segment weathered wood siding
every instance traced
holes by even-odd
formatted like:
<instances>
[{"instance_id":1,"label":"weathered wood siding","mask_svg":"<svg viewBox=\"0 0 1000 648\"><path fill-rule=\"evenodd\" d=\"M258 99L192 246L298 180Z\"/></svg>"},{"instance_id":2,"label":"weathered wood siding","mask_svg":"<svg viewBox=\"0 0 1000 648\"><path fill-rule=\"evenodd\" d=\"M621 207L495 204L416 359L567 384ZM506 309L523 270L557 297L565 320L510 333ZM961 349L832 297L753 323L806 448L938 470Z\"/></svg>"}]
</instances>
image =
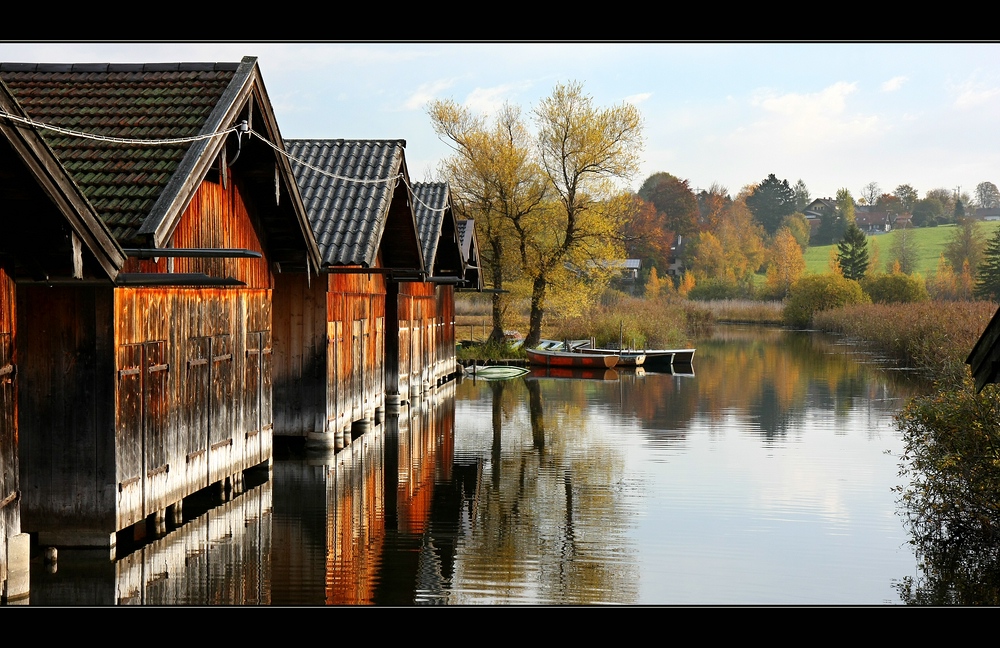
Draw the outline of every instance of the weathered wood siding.
<instances>
[{"instance_id":1,"label":"weathered wood siding","mask_svg":"<svg viewBox=\"0 0 1000 648\"><path fill-rule=\"evenodd\" d=\"M379 274L365 274L335 273L328 276L327 307L327 342L328 348L326 381L327 397L327 434L337 434L347 430L352 422L372 418L375 408L384 405L385 381L385 278Z\"/></svg>"},{"instance_id":2,"label":"weathered wood siding","mask_svg":"<svg viewBox=\"0 0 1000 648\"><path fill-rule=\"evenodd\" d=\"M400 338L400 392L407 388L411 394L419 393L442 383L454 374L456 365L455 337L454 295L452 286L438 286L432 283L416 282L400 283L398 315Z\"/></svg>"},{"instance_id":3,"label":"weathered wood siding","mask_svg":"<svg viewBox=\"0 0 1000 648\"><path fill-rule=\"evenodd\" d=\"M118 492L118 528L124 528L206 486L269 459L271 445L270 290L161 288L116 289L115 294L116 395L117 409L116 444L118 455L115 480Z\"/></svg>"},{"instance_id":4,"label":"weathered wood siding","mask_svg":"<svg viewBox=\"0 0 1000 648\"><path fill-rule=\"evenodd\" d=\"M122 529L204 487L270 459L272 440L272 362L271 301L273 282L266 255L259 259L203 258L157 259L155 271L196 272L238 279L247 285L239 288L123 288L115 291L115 336L117 368L117 417L116 436L119 460L116 473L119 495L117 527ZM236 182L203 182L173 232L168 248L242 248L264 253L260 230L246 207ZM140 456L128 448L141 446Z\"/></svg>"},{"instance_id":5,"label":"weathered wood siding","mask_svg":"<svg viewBox=\"0 0 1000 648\"><path fill-rule=\"evenodd\" d=\"M15 302L15 289L13 281L0 263L0 593L7 578L7 540L20 532L20 518L18 452L16 364L14 354L14 340L16 323Z\"/></svg>"},{"instance_id":6,"label":"weathered wood siding","mask_svg":"<svg viewBox=\"0 0 1000 648\"><path fill-rule=\"evenodd\" d=\"M272 295L274 362L273 370L275 435L307 437L310 433L325 433L327 421L327 396L326 381L327 355L333 351L327 344L328 331L326 295L328 282L326 277L312 277L309 281L304 274L283 274L275 275L275 288Z\"/></svg>"},{"instance_id":7,"label":"weathered wood siding","mask_svg":"<svg viewBox=\"0 0 1000 648\"><path fill-rule=\"evenodd\" d=\"M127 272L198 272L235 277L248 285L237 288L159 287L114 288L34 287L19 291L19 312L31 335L24 338L25 355L32 359L22 418L30 432L29 460L31 513L29 531L45 530L89 544L144 519L206 486L270 459L272 442L272 364L271 299L273 280L266 256L261 259L129 259ZM227 187L203 181L166 247L243 248L263 252L259 231L234 181Z\"/></svg>"},{"instance_id":8,"label":"weathered wood siding","mask_svg":"<svg viewBox=\"0 0 1000 648\"><path fill-rule=\"evenodd\" d=\"M40 286L22 283L17 290L17 342L19 391L18 410L22 503L22 529L28 531L49 533L58 540L71 538L80 542L106 543L115 528L115 512L117 507L115 425L115 397L116 369L113 318L114 295L111 287Z\"/></svg>"}]
</instances>

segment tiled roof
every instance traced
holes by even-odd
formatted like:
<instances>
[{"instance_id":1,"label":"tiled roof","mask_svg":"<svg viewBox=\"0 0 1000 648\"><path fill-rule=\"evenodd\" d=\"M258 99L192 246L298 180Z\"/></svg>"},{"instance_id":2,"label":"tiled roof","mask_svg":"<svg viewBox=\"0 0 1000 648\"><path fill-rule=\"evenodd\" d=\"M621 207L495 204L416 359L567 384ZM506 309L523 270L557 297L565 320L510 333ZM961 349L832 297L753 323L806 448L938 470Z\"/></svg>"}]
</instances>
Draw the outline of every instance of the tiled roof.
<instances>
[{"instance_id":1,"label":"tiled roof","mask_svg":"<svg viewBox=\"0 0 1000 648\"><path fill-rule=\"evenodd\" d=\"M433 267L439 241L446 212L449 207L449 196L447 183L423 183L417 182L412 185L412 189L414 201L414 212L417 224L418 235L421 245L424 261L428 268Z\"/></svg>"},{"instance_id":2,"label":"tiled roof","mask_svg":"<svg viewBox=\"0 0 1000 648\"><path fill-rule=\"evenodd\" d=\"M200 134L204 128L216 128L209 120L239 68L239 63L105 64L46 64L0 63L0 75L29 117L40 122L87 133L122 138L160 139L186 137ZM43 129L41 134L118 242L131 242L193 145L125 145L69 136Z\"/></svg>"},{"instance_id":3,"label":"tiled roof","mask_svg":"<svg viewBox=\"0 0 1000 648\"><path fill-rule=\"evenodd\" d=\"M345 265L373 267L389 221L394 198L397 202L398 222L392 225L400 229L392 242L397 246L414 246L407 258L411 267L419 268L421 260L412 209L406 196L401 196L399 192L406 192L404 153L405 142L401 140L315 140L285 140L286 149L291 157L291 165L324 265L331 266Z\"/></svg>"}]
</instances>

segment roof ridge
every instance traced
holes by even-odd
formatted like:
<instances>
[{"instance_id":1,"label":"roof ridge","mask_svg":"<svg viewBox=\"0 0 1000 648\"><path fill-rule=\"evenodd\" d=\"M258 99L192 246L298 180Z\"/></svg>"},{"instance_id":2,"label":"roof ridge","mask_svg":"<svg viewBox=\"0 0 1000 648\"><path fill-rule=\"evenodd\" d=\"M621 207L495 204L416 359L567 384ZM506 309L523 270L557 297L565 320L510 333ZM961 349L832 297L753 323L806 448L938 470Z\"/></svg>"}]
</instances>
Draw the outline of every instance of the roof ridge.
<instances>
[{"instance_id":1,"label":"roof ridge","mask_svg":"<svg viewBox=\"0 0 1000 648\"><path fill-rule=\"evenodd\" d=\"M13 62L0 62L0 72L44 72L48 73L87 72L144 72L195 71L235 71L241 63L237 62L171 62L149 63L33 63Z\"/></svg>"}]
</instances>

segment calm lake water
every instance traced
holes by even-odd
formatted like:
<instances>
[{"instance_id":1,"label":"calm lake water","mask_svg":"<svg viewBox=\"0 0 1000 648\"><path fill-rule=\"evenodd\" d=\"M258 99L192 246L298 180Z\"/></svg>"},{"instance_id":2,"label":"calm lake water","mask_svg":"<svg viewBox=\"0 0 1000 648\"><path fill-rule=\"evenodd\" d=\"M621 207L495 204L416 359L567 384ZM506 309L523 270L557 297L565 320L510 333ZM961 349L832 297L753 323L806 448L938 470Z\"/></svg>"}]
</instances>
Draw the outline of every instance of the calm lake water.
<instances>
[{"instance_id":1,"label":"calm lake water","mask_svg":"<svg viewBox=\"0 0 1000 648\"><path fill-rule=\"evenodd\" d=\"M333 605L340 604L706 604L898 604L896 582L917 575L916 562L894 500L901 440L891 417L923 385L840 340L822 334L719 325L710 339L700 341L692 368L679 374L617 369L586 378L535 376L501 382L463 379L411 404L334 456L317 456L290 449L277 453L272 472L225 501L185 504L186 523L113 563L92 552L62 550L56 569L33 560L30 605L205 604Z\"/></svg>"}]
</instances>

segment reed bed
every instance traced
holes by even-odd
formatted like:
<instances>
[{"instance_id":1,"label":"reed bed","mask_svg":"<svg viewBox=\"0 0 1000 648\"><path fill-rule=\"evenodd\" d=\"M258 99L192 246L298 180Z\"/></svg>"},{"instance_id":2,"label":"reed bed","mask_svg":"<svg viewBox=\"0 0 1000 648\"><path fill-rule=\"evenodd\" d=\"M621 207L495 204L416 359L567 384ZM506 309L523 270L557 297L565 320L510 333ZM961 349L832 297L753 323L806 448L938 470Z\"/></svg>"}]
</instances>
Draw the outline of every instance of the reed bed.
<instances>
[{"instance_id":1,"label":"reed bed","mask_svg":"<svg viewBox=\"0 0 1000 648\"><path fill-rule=\"evenodd\" d=\"M711 313L689 302L666 297L647 299L618 295L613 298L606 298L585 315L571 318L552 317L548 337L555 339L595 339L597 346L618 347L620 341L627 348L664 348L687 345L700 327L710 326L713 321Z\"/></svg>"},{"instance_id":2,"label":"reed bed","mask_svg":"<svg viewBox=\"0 0 1000 648\"><path fill-rule=\"evenodd\" d=\"M966 358L997 309L997 304L992 302L972 301L944 302L943 301L894 304L861 304L820 312L814 316L813 325L822 330L839 333L872 345L880 351L929 374L936 379L948 381L960 381L967 375Z\"/></svg>"},{"instance_id":3,"label":"reed bed","mask_svg":"<svg viewBox=\"0 0 1000 648\"><path fill-rule=\"evenodd\" d=\"M716 322L739 323L755 323L773 325L783 325L782 317L784 305L781 300L770 300L766 301L746 299L726 299L722 300L701 301L697 302L698 306L711 312Z\"/></svg>"}]
</instances>

